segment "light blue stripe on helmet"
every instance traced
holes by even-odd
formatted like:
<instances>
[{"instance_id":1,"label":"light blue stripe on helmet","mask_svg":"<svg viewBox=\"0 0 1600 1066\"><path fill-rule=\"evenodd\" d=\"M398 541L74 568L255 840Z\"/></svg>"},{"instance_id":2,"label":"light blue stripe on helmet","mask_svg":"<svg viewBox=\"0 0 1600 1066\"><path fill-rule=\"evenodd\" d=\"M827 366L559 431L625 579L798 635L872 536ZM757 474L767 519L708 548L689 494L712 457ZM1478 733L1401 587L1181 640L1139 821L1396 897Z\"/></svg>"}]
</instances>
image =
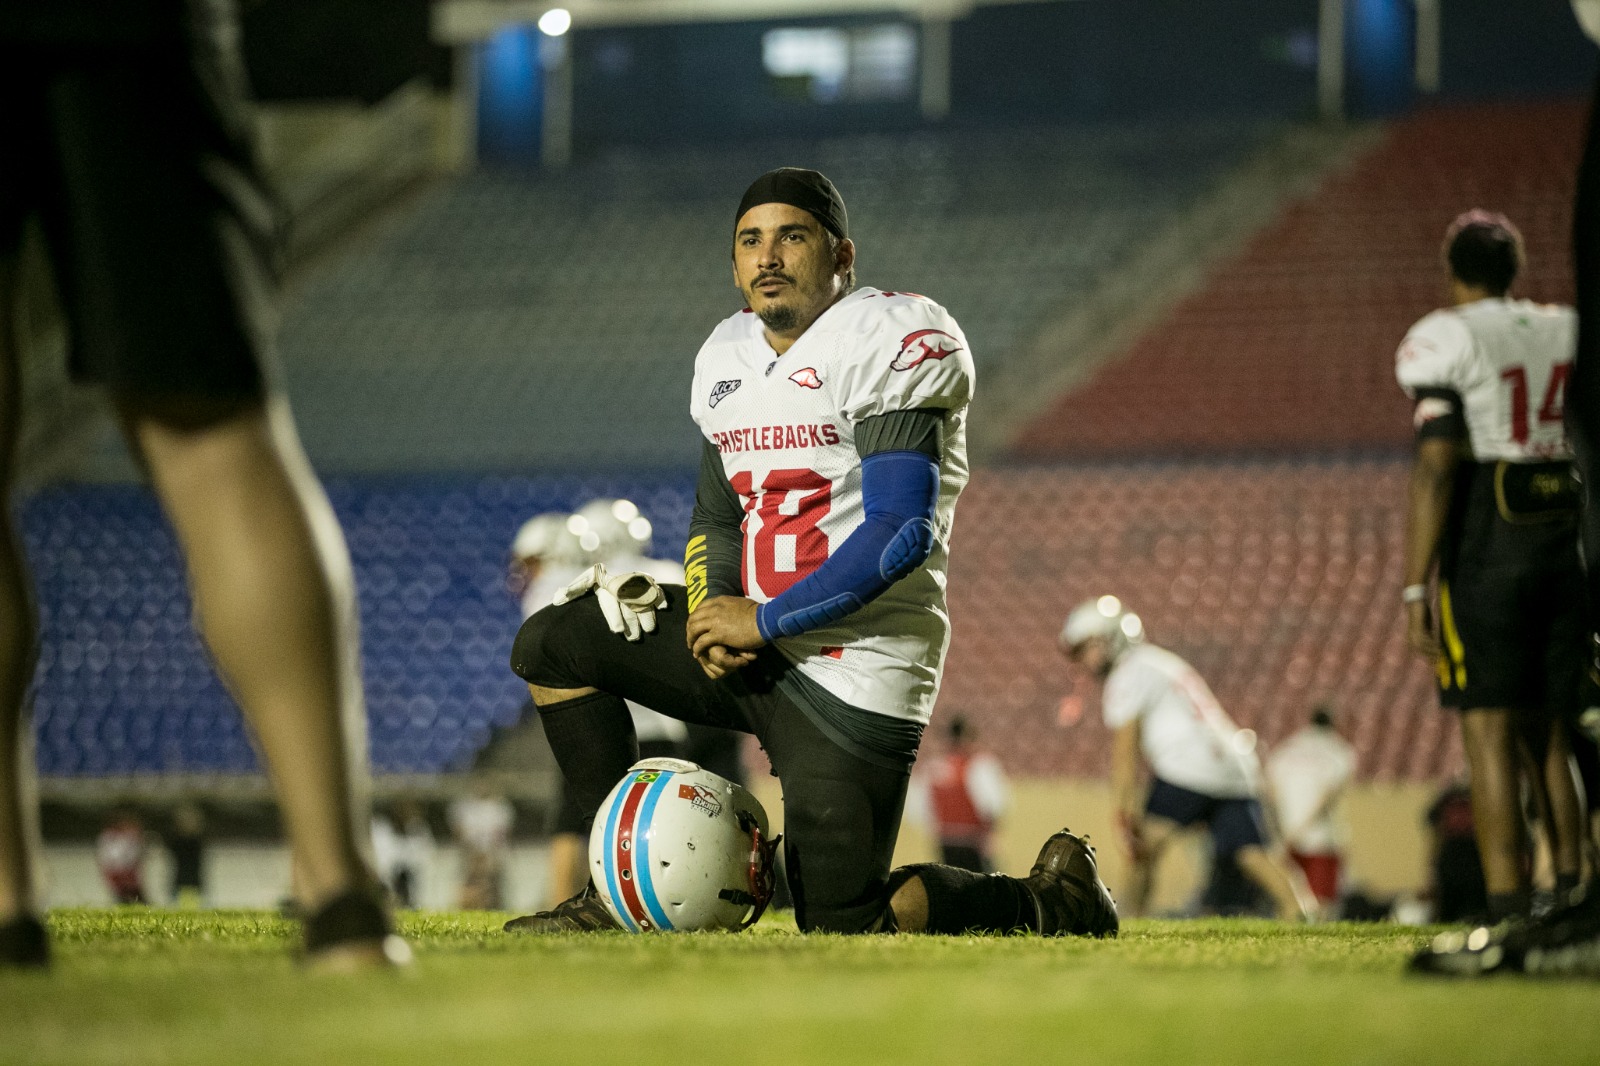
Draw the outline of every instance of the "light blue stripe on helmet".
<instances>
[{"instance_id":1,"label":"light blue stripe on helmet","mask_svg":"<svg viewBox=\"0 0 1600 1066\"><path fill-rule=\"evenodd\" d=\"M647 910L660 929L666 931L675 929L660 902L653 883L654 870L649 857L649 828L656 805L669 783L676 775L670 771L662 771L659 779L649 787L641 806L636 825L643 828L643 833L636 829L634 837L635 869L635 882Z\"/></svg>"},{"instance_id":2,"label":"light blue stripe on helmet","mask_svg":"<svg viewBox=\"0 0 1600 1066\"><path fill-rule=\"evenodd\" d=\"M617 825L621 809L633 784L630 779L628 786L617 793L607 813L602 864L610 897L613 902L613 911L632 932L640 931L628 911L619 888L615 858Z\"/></svg>"}]
</instances>

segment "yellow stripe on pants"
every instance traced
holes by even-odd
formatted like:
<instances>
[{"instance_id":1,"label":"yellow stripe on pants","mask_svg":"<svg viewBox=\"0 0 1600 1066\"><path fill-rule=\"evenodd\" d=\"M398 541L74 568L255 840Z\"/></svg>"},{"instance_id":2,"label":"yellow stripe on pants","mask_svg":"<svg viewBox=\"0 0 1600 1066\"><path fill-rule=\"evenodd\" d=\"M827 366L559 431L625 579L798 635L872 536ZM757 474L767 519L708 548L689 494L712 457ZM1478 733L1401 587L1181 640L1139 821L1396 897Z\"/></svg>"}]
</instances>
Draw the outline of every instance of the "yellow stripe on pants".
<instances>
[{"instance_id":1,"label":"yellow stripe on pants","mask_svg":"<svg viewBox=\"0 0 1600 1066\"><path fill-rule=\"evenodd\" d=\"M1450 683L1452 666L1455 689L1464 689L1467 676L1464 658L1464 648L1454 621L1448 582L1440 582L1440 618L1447 660L1441 660L1440 667L1441 683L1448 687Z\"/></svg>"}]
</instances>

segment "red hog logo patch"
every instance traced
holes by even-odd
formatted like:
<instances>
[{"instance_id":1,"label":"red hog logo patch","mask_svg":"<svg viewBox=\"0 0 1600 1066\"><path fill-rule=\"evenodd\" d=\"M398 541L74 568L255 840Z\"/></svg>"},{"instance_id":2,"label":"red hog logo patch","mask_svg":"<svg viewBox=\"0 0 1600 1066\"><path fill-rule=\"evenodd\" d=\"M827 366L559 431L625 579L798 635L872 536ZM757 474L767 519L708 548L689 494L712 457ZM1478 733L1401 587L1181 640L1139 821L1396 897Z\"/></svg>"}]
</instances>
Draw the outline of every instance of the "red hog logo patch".
<instances>
[{"instance_id":1,"label":"red hog logo patch","mask_svg":"<svg viewBox=\"0 0 1600 1066\"><path fill-rule=\"evenodd\" d=\"M891 364L891 369L898 371L910 370L929 360L940 360L963 349L952 335L939 330L927 329L914 332L903 338L899 352Z\"/></svg>"},{"instance_id":2,"label":"red hog logo patch","mask_svg":"<svg viewBox=\"0 0 1600 1066\"><path fill-rule=\"evenodd\" d=\"M798 370L789 376L789 380L804 388L819 389L824 383L814 368L807 367Z\"/></svg>"}]
</instances>

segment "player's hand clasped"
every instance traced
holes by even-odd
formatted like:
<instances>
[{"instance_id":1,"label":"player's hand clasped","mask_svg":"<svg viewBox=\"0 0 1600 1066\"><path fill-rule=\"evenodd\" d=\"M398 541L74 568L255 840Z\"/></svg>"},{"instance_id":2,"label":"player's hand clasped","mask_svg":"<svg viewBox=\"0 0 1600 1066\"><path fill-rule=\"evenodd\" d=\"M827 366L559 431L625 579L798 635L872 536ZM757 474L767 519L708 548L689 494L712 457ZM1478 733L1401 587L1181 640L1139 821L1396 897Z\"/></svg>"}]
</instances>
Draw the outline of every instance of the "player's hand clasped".
<instances>
[{"instance_id":1,"label":"player's hand clasped","mask_svg":"<svg viewBox=\"0 0 1600 1066\"><path fill-rule=\"evenodd\" d=\"M603 564L594 564L558 593L552 602L556 605L567 603L592 592L596 597L610 630L632 642L638 642L644 634L656 631L656 611L668 609L668 602L665 593L657 582L647 574L638 571L608 576Z\"/></svg>"},{"instance_id":2,"label":"player's hand clasped","mask_svg":"<svg viewBox=\"0 0 1600 1066\"><path fill-rule=\"evenodd\" d=\"M689 649L708 676L714 679L720 678L754 661L755 651L765 645L757 623L758 604L753 600L735 596L721 596L705 600L689 617L686 627L686 636Z\"/></svg>"}]
</instances>

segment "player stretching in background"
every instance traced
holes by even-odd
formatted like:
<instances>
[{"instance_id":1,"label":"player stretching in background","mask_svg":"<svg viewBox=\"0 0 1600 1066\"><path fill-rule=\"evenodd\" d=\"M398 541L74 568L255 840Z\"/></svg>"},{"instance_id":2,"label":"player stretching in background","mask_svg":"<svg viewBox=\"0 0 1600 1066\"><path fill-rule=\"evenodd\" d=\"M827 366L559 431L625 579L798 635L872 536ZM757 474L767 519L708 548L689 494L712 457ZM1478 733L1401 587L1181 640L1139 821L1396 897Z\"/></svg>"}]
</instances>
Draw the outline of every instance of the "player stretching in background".
<instances>
[{"instance_id":1,"label":"player stretching in background","mask_svg":"<svg viewBox=\"0 0 1600 1066\"><path fill-rule=\"evenodd\" d=\"M688 586L659 589L638 575L597 576L593 593L540 611L524 623L514 646L512 668L529 683L568 787L590 816L637 756L625 699L635 699L680 719L753 733L765 748L783 788L785 855L799 929L841 932L991 930L1105 935L1117 930L1116 911L1096 872L1092 849L1068 832L1049 838L1029 878L978 874L933 863L889 870L913 760L937 696L949 634L944 594L948 547L957 496L966 482L965 424L974 368L965 336L944 308L920 296L854 287L855 250L838 190L819 172L787 168L764 174L748 188L733 219L733 277L748 306L718 325L697 358L690 409L706 440L687 556ZM511 922L508 929L535 932L618 927L594 893L588 890L548 911Z\"/></svg>"},{"instance_id":2,"label":"player stretching in background","mask_svg":"<svg viewBox=\"0 0 1600 1066\"><path fill-rule=\"evenodd\" d=\"M1471 777L1472 804L1492 920L1526 917L1531 902L1521 802L1523 752L1531 756L1535 794L1543 793L1560 895L1577 885L1583 820L1572 778L1566 728L1578 709L1585 637L1578 549L1576 496L1562 408L1575 346L1572 310L1511 299L1508 291L1524 260L1521 236L1505 217L1475 210L1458 218L1447 231L1444 251L1453 306L1425 317L1409 332L1397 356L1397 378L1415 404L1416 453L1411 477L1404 597L1411 645L1437 666L1442 705L1459 712ZM1421 970L1470 971L1483 961L1478 954L1429 948L1414 963ZM1436 611L1427 585L1437 575Z\"/></svg>"},{"instance_id":3,"label":"player stretching in background","mask_svg":"<svg viewBox=\"0 0 1600 1066\"><path fill-rule=\"evenodd\" d=\"M1269 895L1280 918L1303 919L1310 913L1312 897L1301 876L1272 841L1260 806L1261 772L1252 737L1229 718L1198 673L1176 654L1143 641L1143 624L1111 595L1078 604L1066 619L1059 640L1062 652L1103 686L1103 716L1113 735L1111 786L1116 815L1132 861L1131 882L1123 903L1131 916L1144 913L1158 860L1181 829L1203 824L1211 835L1215 860L1233 859L1242 873ZM1148 789L1141 787L1141 754L1153 775Z\"/></svg>"}]
</instances>

